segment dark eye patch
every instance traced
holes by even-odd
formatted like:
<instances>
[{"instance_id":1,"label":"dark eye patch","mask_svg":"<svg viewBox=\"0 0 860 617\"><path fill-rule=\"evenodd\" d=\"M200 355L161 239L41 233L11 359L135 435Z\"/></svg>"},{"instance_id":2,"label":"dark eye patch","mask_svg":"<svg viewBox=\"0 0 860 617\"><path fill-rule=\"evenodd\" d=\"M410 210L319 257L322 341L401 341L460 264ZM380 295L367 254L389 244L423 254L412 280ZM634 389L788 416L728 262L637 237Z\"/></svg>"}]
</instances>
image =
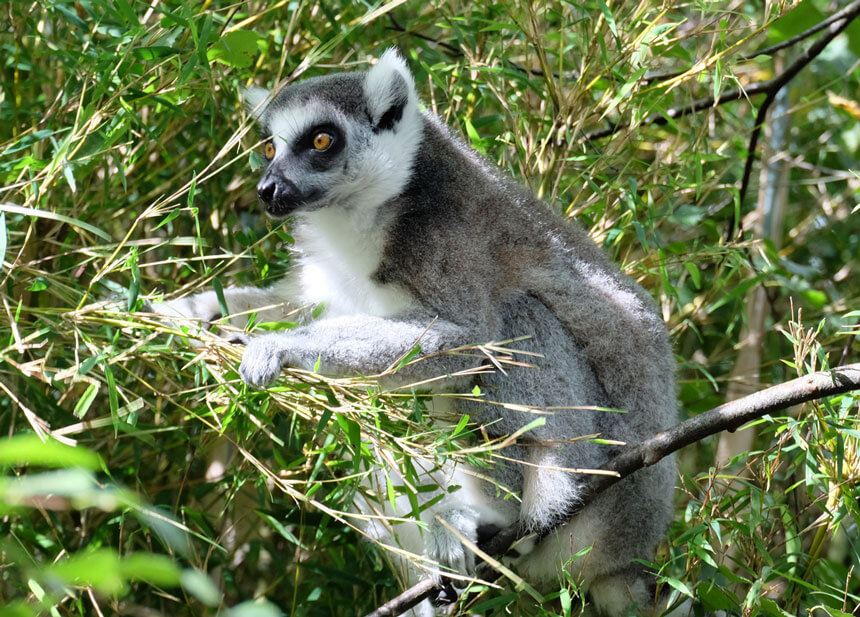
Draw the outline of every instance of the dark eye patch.
<instances>
[{"instance_id":1,"label":"dark eye patch","mask_svg":"<svg viewBox=\"0 0 860 617\"><path fill-rule=\"evenodd\" d=\"M292 151L296 156L307 157L314 169L322 170L327 169L333 160L345 148L345 140L343 131L336 125L332 123L322 123L313 126L303 133L299 139L292 146ZM314 138L321 133L325 133L331 136L332 141L329 147L321 151L314 148Z\"/></svg>"},{"instance_id":2,"label":"dark eye patch","mask_svg":"<svg viewBox=\"0 0 860 617\"><path fill-rule=\"evenodd\" d=\"M331 123L323 123L315 125L303 133L293 146L293 151L298 154L305 150L315 150L314 145L314 138L321 133L326 133L332 137L332 145L324 152L327 153L335 149L343 147L343 133L337 126Z\"/></svg>"}]
</instances>

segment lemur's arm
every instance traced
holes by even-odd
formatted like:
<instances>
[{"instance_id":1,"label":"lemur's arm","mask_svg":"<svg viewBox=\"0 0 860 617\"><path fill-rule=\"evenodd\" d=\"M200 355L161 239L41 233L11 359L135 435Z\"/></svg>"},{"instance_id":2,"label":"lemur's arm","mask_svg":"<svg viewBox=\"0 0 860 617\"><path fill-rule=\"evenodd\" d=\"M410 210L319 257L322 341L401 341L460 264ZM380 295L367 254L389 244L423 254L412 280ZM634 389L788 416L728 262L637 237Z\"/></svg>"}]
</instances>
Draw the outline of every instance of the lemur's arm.
<instances>
[{"instance_id":1,"label":"lemur's arm","mask_svg":"<svg viewBox=\"0 0 860 617\"><path fill-rule=\"evenodd\" d=\"M268 288L246 287L227 288L223 291L229 315L238 315L230 320L233 326L244 328L252 314L256 314L256 322L281 321L296 318L290 315L298 308L292 301L294 297L292 280L286 279ZM152 305L152 311L178 322L185 320L204 326L224 317L216 293L212 290Z\"/></svg>"},{"instance_id":2,"label":"lemur's arm","mask_svg":"<svg viewBox=\"0 0 860 617\"><path fill-rule=\"evenodd\" d=\"M479 328L459 325L449 321L419 316L399 318L386 318L364 315L356 315L322 319L286 332L254 337L249 343L243 356L240 372L245 382L257 386L266 386L276 379L285 365L312 370L319 360L319 372L335 375L380 374L404 357L417 345L421 348L420 357L483 341ZM421 360L401 369L398 374L418 379L450 374L479 365L481 360L472 353L443 353Z\"/></svg>"}]
</instances>

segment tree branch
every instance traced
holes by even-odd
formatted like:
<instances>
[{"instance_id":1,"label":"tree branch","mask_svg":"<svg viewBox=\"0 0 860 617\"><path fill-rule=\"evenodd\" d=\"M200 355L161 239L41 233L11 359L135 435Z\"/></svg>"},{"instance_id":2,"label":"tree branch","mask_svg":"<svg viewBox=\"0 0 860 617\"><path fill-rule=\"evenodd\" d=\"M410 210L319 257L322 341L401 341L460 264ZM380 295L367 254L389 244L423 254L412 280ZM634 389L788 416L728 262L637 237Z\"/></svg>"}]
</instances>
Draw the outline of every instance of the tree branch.
<instances>
[{"instance_id":1,"label":"tree branch","mask_svg":"<svg viewBox=\"0 0 860 617\"><path fill-rule=\"evenodd\" d=\"M638 470L652 465L683 447L725 430L733 431L751 421L801 403L860 389L860 362L825 371L821 371L770 387L742 398L732 401L693 417L634 446L627 446L604 466L603 470L616 471L617 475L591 475L583 482L581 503L569 513L568 519L593 500L596 495ZM368 615L366 617L388 617L402 613L431 595L434 589L432 581L425 579ZM490 555L502 555L519 539L520 531L516 525L500 531L481 547ZM553 530L547 530L543 537Z\"/></svg>"}]
</instances>

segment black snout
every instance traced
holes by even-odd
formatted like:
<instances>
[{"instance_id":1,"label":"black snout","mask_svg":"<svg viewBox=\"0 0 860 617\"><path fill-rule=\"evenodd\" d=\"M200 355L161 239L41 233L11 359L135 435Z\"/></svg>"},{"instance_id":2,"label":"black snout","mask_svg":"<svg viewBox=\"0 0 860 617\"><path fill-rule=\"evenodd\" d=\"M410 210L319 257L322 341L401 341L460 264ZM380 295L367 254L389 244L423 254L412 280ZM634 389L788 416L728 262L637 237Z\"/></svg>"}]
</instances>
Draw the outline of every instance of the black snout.
<instances>
[{"instance_id":1,"label":"black snout","mask_svg":"<svg viewBox=\"0 0 860 617\"><path fill-rule=\"evenodd\" d=\"M296 208L302 201L302 195L295 183L271 172L267 172L257 185L259 199L265 204L268 213L278 216L284 216Z\"/></svg>"}]
</instances>

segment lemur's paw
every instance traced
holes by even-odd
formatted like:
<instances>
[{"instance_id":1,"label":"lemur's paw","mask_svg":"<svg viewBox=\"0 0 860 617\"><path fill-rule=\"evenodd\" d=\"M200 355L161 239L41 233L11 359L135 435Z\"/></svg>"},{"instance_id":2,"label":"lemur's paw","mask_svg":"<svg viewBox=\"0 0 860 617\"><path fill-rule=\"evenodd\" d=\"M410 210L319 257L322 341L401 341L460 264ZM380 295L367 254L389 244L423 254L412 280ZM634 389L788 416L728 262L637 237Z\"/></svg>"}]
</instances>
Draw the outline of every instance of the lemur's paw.
<instances>
[{"instance_id":1,"label":"lemur's paw","mask_svg":"<svg viewBox=\"0 0 860 617\"><path fill-rule=\"evenodd\" d=\"M282 351L278 346L273 344L266 336L251 339L247 345L239 369L240 375L244 382L255 387L265 387L274 382L280 374L283 366Z\"/></svg>"}]
</instances>

